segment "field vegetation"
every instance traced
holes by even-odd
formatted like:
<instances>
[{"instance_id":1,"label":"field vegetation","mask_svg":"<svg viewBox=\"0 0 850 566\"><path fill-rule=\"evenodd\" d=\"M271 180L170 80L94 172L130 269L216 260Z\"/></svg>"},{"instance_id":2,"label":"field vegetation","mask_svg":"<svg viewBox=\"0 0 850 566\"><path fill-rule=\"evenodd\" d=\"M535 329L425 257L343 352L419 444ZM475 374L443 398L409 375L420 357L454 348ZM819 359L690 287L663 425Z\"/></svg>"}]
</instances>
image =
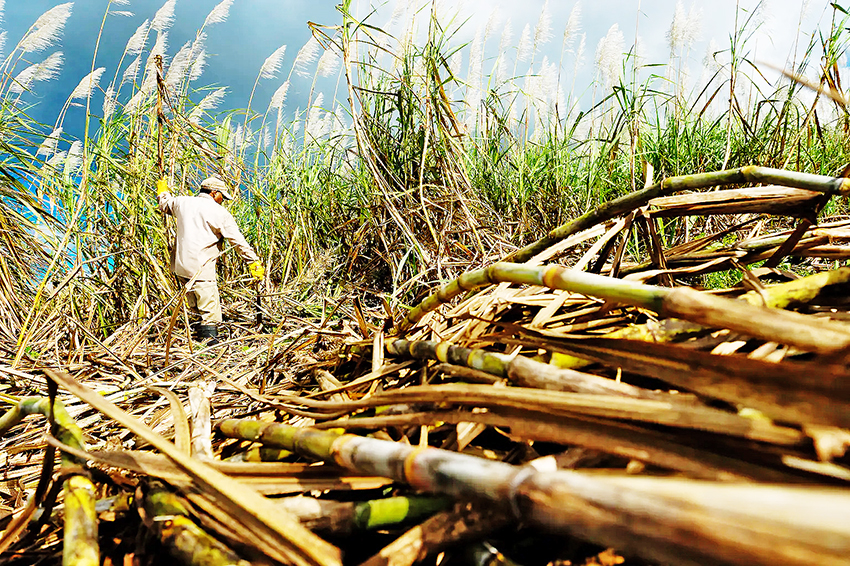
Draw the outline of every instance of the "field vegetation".
<instances>
[{"instance_id":1,"label":"field vegetation","mask_svg":"<svg viewBox=\"0 0 850 566\"><path fill-rule=\"evenodd\" d=\"M94 443L104 466L121 466L107 448L155 448L176 471L149 476L143 462L106 481L100 495L132 492L130 478L144 478L144 517L178 515L149 502L167 491L158 480L181 489L194 482L224 515L240 518L217 532L271 561L333 566L334 550L285 522L272 524L273 509L216 468L169 451L191 451L173 392L210 398L216 382L214 419L262 414L291 424L358 429L342 416L373 418L380 439L429 444L481 456L509 442L527 443L497 452L504 462L525 463L596 423L591 449L620 459L605 467L660 475L659 469L718 484L729 479L792 484L823 476L845 488L850 475L842 448L847 442L846 391L820 390L809 373L822 366L835 384L845 383L845 329L808 319L846 307L839 299L790 319L787 286L771 295L752 272L793 279L831 269L845 278L816 286L846 285L846 250L832 243L846 238L850 118L843 86L850 13L831 3L825 28L798 31L799 50L784 70L769 68L753 58L752 37L763 23L758 11L741 11L726 43L711 48L698 79L687 78L689 54L698 33L699 14L678 6L668 33L670 59L650 62L614 25L593 49L582 28L579 3L556 31L547 7L521 32L488 22L464 44L457 39L468 25L441 2L400 2L387 25L352 15L350 0L340 3L338 21L313 24L305 46L280 46L259 67L251 97L244 108L220 108L225 89L204 87L205 41L227 17L234 0L224 0L205 18L192 42L167 50L175 0L169 0L129 38L117 69L100 68L98 54L52 124L37 124L26 101L53 81L65 57L56 48L74 3L59 4L40 17L3 59L0 80L0 376L0 397L19 413L0 418L0 428L53 454L36 429L19 427L23 414L40 413L61 424L60 441L81 450ZM256 289L236 254L226 252L219 264L227 340L224 348L206 349L191 340L182 289L167 268L174 227L155 208L154 182L163 175L178 193L188 194L215 173L241 192L230 210L266 265L266 278ZM21 508L27 488L45 497L38 461L19 463L20 486L3 492L9 517L31 519ZM767 182L780 186L770 209L744 203L759 192L739 193L704 214L702 193ZM542 389L539 365L560 372L597 371L589 383L525 398L513 389ZM0 538L22 564L43 544L54 560L58 535L46 542L35 530L19 540L12 524ZM231 456L255 439L245 423L221 421L215 452ZM734 560L735 542L692 557L766 564L784 557L746 547ZM669 559L687 545L673 537L629 547L649 561ZM715 318L672 304L679 286L713 290L704 306ZM76 394L65 414L43 401L53 379ZM493 531L511 522L509 515L453 508L453 522L473 514ZM114 557L128 552L136 523L110 525ZM294 75L313 81L306 106L293 110L287 97ZM331 461L337 457L309 443L279 441L273 447ZM610 351L598 342L573 343L573 332L620 339L632 350ZM104 405L114 402L176 445L147 434ZM65 131L64 117L71 106L86 107L83 133ZM779 394L757 381L789 358ZM425 408L402 424L373 407ZM640 361L634 342L650 335L658 365ZM586 281L546 262L568 264L617 282ZM678 366L703 368L711 377L693 384L678 376ZM578 536L604 542L615 527L593 524ZM619 564L623 558L601 546L580 557ZM684 214L647 212L649 200L685 190L684 200L654 200L654 211L684 207ZM643 461L607 444L615 437L650 455ZM615 394L620 412L592 404L589 395ZM577 69L591 58L596 80L576 85ZM253 94L261 81L281 84L268 102ZM127 1L108 0L100 33ZM453 398L473 399L474 412L452 415ZM438 373L478 383L428 386ZM560 526L569 520L546 508L536 520ZM381 487L358 475L350 484L372 494ZM529 379L501 390L491 383L521 375ZM806 522L799 535L819 540L823 533ZM715 358L737 354L725 375ZM73 379L91 384L100 395L86 396ZM376 537L363 548L379 550L391 539ZM716 500L733 505L739 495L725 490ZM544 434L530 424L536 419L558 429ZM597 489L644 489L627 481ZM170 533L146 523L166 547ZM62 463L73 468L80 455L65 451ZM78 475L64 474L66 500ZM419 359L413 368L384 355ZM443 361L440 373L422 357ZM812 497L831 497L820 484ZM573 407L572 394L589 396ZM15 460L9 443L3 461Z\"/></svg>"}]
</instances>

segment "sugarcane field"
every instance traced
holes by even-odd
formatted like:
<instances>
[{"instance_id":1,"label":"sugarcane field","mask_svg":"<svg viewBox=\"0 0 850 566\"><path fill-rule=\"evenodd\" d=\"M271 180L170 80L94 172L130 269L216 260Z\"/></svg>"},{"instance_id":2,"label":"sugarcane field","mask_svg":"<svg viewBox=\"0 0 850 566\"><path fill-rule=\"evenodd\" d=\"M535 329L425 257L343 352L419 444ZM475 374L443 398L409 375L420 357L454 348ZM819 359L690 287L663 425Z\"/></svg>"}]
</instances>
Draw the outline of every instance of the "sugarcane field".
<instances>
[{"instance_id":1,"label":"sugarcane field","mask_svg":"<svg viewBox=\"0 0 850 566\"><path fill-rule=\"evenodd\" d=\"M850 7L833 2L742 0L716 6L669 0L642 3L475 0L343 0L337 5L289 0L107 0L0 2L0 565L109 566L385 566L850 565L850 93Z\"/></svg>"}]
</instances>

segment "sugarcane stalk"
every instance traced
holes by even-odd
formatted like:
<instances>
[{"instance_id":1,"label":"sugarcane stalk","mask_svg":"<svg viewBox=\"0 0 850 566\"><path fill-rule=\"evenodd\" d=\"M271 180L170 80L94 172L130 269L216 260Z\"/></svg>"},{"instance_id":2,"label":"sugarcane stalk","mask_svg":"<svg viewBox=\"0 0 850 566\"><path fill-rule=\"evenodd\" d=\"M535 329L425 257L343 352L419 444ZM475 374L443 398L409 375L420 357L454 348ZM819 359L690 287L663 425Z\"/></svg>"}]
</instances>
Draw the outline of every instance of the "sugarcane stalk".
<instances>
[{"instance_id":1,"label":"sugarcane stalk","mask_svg":"<svg viewBox=\"0 0 850 566\"><path fill-rule=\"evenodd\" d=\"M642 190L636 191L601 205L595 209L573 220L550 231L545 237L506 256L503 261L521 263L571 235L645 205L652 199L684 190L692 190L725 185L745 183L768 183L820 192L829 195L850 195L850 179L783 170L758 166L746 166L740 168L713 172L671 177Z\"/></svg>"},{"instance_id":2,"label":"sugarcane stalk","mask_svg":"<svg viewBox=\"0 0 850 566\"><path fill-rule=\"evenodd\" d=\"M63 485L65 514L64 527L63 566L99 566L99 549L97 535L96 493L94 485L82 466L83 462L75 457L64 452L61 456L62 467L66 475ZM0 418L0 437L28 416L32 414L40 414L50 419L51 413L50 400L44 397L30 396L22 399ZM63 443L79 450L85 449L81 431L60 401L53 402L52 416L57 426L57 438Z\"/></svg>"},{"instance_id":3,"label":"sugarcane stalk","mask_svg":"<svg viewBox=\"0 0 850 566\"><path fill-rule=\"evenodd\" d=\"M243 559L230 548L209 534L191 520L188 508L182 498L167 489L162 483L154 481L150 484L143 501L148 525L175 559L188 566L249 566L250 562Z\"/></svg>"},{"instance_id":4,"label":"sugarcane stalk","mask_svg":"<svg viewBox=\"0 0 850 566\"><path fill-rule=\"evenodd\" d=\"M714 563L809 565L813 563L850 564L850 493L843 489L755 484L732 484L668 478L597 476L570 471L541 472L529 466L518 466L435 448L415 447L396 442L269 423L248 424L243 421L229 420L220 423L220 431L231 437L242 428L280 441L280 446L310 458L319 459L357 472L389 477L418 489L464 498L484 498L507 506L520 519L560 532L565 531L657 561L690 565ZM276 428L279 434L267 435L265 429Z\"/></svg>"},{"instance_id":5,"label":"sugarcane stalk","mask_svg":"<svg viewBox=\"0 0 850 566\"><path fill-rule=\"evenodd\" d=\"M458 502L452 509L438 513L408 531L365 561L359 566L410 566L450 546L466 541L476 540L510 524L511 518L510 514L499 507L481 502L466 503Z\"/></svg>"},{"instance_id":6,"label":"sugarcane stalk","mask_svg":"<svg viewBox=\"0 0 850 566\"><path fill-rule=\"evenodd\" d=\"M453 503L448 497L418 496L398 496L371 500L359 503L318 500L311 497L301 496L282 498L278 504L312 530L327 530L338 533L349 533L354 530L374 530L416 520L446 509Z\"/></svg>"},{"instance_id":7,"label":"sugarcane stalk","mask_svg":"<svg viewBox=\"0 0 850 566\"><path fill-rule=\"evenodd\" d=\"M783 310L751 305L741 301L714 296L683 287L671 288L648 285L569 269L556 265L536 267L519 264L498 262L489 267L465 273L430 296L410 312L399 327L402 334L425 315L464 291L485 285L505 282L543 286L602 298L611 302L626 304L654 311L663 316L680 318L709 327L726 328L750 336L793 346L805 351L820 353L835 353L850 348L850 329L843 325Z\"/></svg>"},{"instance_id":8,"label":"sugarcane stalk","mask_svg":"<svg viewBox=\"0 0 850 566\"><path fill-rule=\"evenodd\" d=\"M386 344L386 349L390 354L425 359L431 359L467 367L502 378L508 378L514 385L551 390L570 391L580 393L621 395L632 397L657 399L665 396L643 389L602 377L571 370L556 368L550 365L523 357L455 346L447 342L395 340Z\"/></svg>"},{"instance_id":9,"label":"sugarcane stalk","mask_svg":"<svg viewBox=\"0 0 850 566\"><path fill-rule=\"evenodd\" d=\"M753 305L775 308L785 308L793 304L806 304L818 297L827 287L847 283L850 279L850 268L844 267L838 269L819 273L799 279L770 286L758 291L750 291L742 295L739 299ZM603 335L604 338L635 340L651 342L668 342L686 335L706 331L704 327L675 320L668 320L657 323L628 326ZM581 358L553 351L551 363L559 368L566 369L578 369L593 362Z\"/></svg>"}]
</instances>

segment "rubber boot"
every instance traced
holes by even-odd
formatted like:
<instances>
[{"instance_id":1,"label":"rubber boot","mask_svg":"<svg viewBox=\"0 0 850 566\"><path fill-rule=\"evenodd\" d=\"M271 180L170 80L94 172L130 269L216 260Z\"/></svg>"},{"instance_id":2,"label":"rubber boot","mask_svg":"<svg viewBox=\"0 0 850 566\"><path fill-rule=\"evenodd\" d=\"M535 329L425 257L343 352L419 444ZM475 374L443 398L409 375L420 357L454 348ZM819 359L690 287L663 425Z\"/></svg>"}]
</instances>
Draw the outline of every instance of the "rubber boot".
<instances>
[{"instance_id":1,"label":"rubber boot","mask_svg":"<svg viewBox=\"0 0 850 566\"><path fill-rule=\"evenodd\" d=\"M204 343L208 347L218 344L217 334L218 334L216 325L209 325L199 324L197 327L195 336L197 340Z\"/></svg>"}]
</instances>

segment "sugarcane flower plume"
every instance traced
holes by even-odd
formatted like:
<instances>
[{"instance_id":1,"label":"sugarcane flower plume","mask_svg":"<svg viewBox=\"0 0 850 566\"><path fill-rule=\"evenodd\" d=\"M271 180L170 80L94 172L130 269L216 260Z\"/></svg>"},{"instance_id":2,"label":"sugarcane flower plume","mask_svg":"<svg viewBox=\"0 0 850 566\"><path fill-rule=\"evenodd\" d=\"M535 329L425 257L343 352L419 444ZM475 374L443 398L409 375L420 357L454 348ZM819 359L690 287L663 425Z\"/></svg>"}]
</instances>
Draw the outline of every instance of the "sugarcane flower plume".
<instances>
[{"instance_id":1,"label":"sugarcane flower plume","mask_svg":"<svg viewBox=\"0 0 850 566\"><path fill-rule=\"evenodd\" d=\"M14 79L9 88L9 92L19 94L31 89L35 82L42 82L51 80L57 77L65 60L62 51L52 54L42 62L31 65L19 73Z\"/></svg>"},{"instance_id":2,"label":"sugarcane flower plume","mask_svg":"<svg viewBox=\"0 0 850 566\"><path fill-rule=\"evenodd\" d=\"M129 39L125 48L125 53L130 56L138 55L142 52L146 43L149 29L150 29L150 22L147 18L136 30L133 35Z\"/></svg>"},{"instance_id":3,"label":"sugarcane flower plume","mask_svg":"<svg viewBox=\"0 0 850 566\"><path fill-rule=\"evenodd\" d=\"M229 10L234 0L224 0L214 7L205 20L203 25L204 29L208 26L220 23L224 23L227 19L229 15Z\"/></svg>"},{"instance_id":4,"label":"sugarcane flower plume","mask_svg":"<svg viewBox=\"0 0 850 566\"><path fill-rule=\"evenodd\" d=\"M613 24L609 29L605 37L600 40L597 46L596 55L596 65L605 85L609 87L613 84L620 75L624 49L624 37L617 24Z\"/></svg>"},{"instance_id":5,"label":"sugarcane flower plume","mask_svg":"<svg viewBox=\"0 0 850 566\"><path fill-rule=\"evenodd\" d=\"M94 89L99 86L99 81L105 70L103 66L86 75L72 92L69 98L71 100L86 99L91 96Z\"/></svg>"},{"instance_id":6,"label":"sugarcane flower plume","mask_svg":"<svg viewBox=\"0 0 850 566\"><path fill-rule=\"evenodd\" d=\"M260 69L259 76L263 79L270 79L275 78L280 69L286 49L286 44L277 49L269 56L265 60Z\"/></svg>"},{"instance_id":7,"label":"sugarcane flower plume","mask_svg":"<svg viewBox=\"0 0 850 566\"><path fill-rule=\"evenodd\" d=\"M167 31L174 24L174 11L176 3L176 0L167 0L163 6L157 11L151 22L151 29L161 32Z\"/></svg>"},{"instance_id":8,"label":"sugarcane flower plume","mask_svg":"<svg viewBox=\"0 0 850 566\"><path fill-rule=\"evenodd\" d=\"M61 38L66 23L71 14L73 6L73 1L55 6L40 16L23 37L18 46L23 53L38 52L48 48Z\"/></svg>"}]
</instances>

